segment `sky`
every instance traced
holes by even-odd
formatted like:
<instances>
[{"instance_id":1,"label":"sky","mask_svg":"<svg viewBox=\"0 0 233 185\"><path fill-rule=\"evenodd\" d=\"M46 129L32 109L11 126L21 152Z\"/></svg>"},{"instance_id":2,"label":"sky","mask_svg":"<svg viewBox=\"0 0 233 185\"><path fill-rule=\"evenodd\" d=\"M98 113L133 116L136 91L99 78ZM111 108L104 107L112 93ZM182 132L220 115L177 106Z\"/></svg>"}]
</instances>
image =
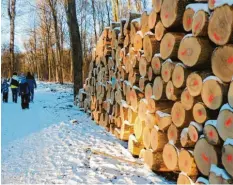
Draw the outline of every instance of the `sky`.
<instances>
[{"instance_id":1,"label":"sky","mask_svg":"<svg viewBox=\"0 0 233 185\"><path fill-rule=\"evenodd\" d=\"M15 42L16 48L17 48L22 52L26 51L25 50L23 45L24 41L28 38L28 32L29 28L33 25L34 21L34 17L36 12L34 10L35 4L35 0L17 0L16 7L16 12L15 31ZM1 45L10 43L9 42L10 36L9 31L10 33L10 23L7 12L7 1L9 0L2 0L1 3Z\"/></svg>"}]
</instances>

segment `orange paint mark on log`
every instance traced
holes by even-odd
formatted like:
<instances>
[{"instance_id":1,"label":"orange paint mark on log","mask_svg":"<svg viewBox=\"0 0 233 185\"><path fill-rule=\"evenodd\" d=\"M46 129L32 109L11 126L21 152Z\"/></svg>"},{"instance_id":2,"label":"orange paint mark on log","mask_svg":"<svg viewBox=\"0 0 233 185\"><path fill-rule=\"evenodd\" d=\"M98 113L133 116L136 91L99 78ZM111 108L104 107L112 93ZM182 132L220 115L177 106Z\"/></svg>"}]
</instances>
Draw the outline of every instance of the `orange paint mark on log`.
<instances>
[{"instance_id":1,"label":"orange paint mark on log","mask_svg":"<svg viewBox=\"0 0 233 185\"><path fill-rule=\"evenodd\" d=\"M212 138L214 137L214 134L212 130L209 132L209 137Z\"/></svg>"},{"instance_id":2,"label":"orange paint mark on log","mask_svg":"<svg viewBox=\"0 0 233 185\"><path fill-rule=\"evenodd\" d=\"M171 131L170 134L170 135L173 139L174 135L174 131Z\"/></svg>"},{"instance_id":3,"label":"orange paint mark on log","mask_svg":"<svg viewBox=\"0 0 233 185\"><path fill-rule=\"evenodd\" d=\"M187 24L190 25L191 25L192 21L192 18L190 16L187 20Z\"/></svg>"},{"instance_id":4,"label":"orange paint mark on log","mask_svg":"<svg viewBox=\"0 0 233 185\"><path fill-rule=\"evenodd\" d=\"M190 98L190 96L187 92L186 95L187 100L191 99Z\"/></svg>"},{"instance_id":5,"label":"orange paint mark on log","mask_svg":"<svg viewBox=\"0 0 233 185\"><path fill-rule=\"evenodd\" d=\"M198 85L198 81L196 80L194 80L193 85L196 86Z\"/></svg>"},{"instance_id":6,"label":"orange paint mark on log","mask_svg":"<svg viewBox=\"0 0 233 185\"><path fill-rule=\"evenodd\" d=\"M188 166L188 162L189 161L185 160L184 165L187 166Z\"/></svg>"},{"instance_id":7,"label":"orange paint mark on log","mask_svg":"<svg viewBox=\"0 0 233 185\"><path fill-rule=\"evenodd\" d=\"M169 41L168 46L169 49L171 47L171 43Z\"/></svg>"},{"instance_id":8,"label":"orange paint mark on log","mask_svg":"<svg viewBox=\"0 0 233 185\"><path fill-rule=\"evenodd\" d=\"M233 56L232 56L228 58L227 62L230 64L232 64L233 62Z\"/></svg>"},{"instance_id":9,"label":"orange paint mark on log","mask_svg":"<svg viewBox=\"0 0 233 185\"><path fill-rule=\"evenodd\" d=\"M231 125L232 125L232 123L233 119L231 117L227 119L225 123L225 126L228 127Z\"/></svg>"},{"instance_id":10,"label":"orange paint mark on log","mask_svg":"<svg viewBox=\"0 0 233 185\"><path fill-rule=\"evenodd\" d=\"M156 69L159 69L159 64L157 62L155 65Z\"/></svg>"},{"instance_id":11,"label":"orange paint mark on log","mask_svg":"<svg viewBox=\"0 0 233 185\"><path fill-rule=\"evenodd\" d=\"M215 32L214 35L215 40L220 41L221 39L219 35Z\"/></svg>"},{"instance_id":12,"label":"orange paint mark on log","mask_svg":"<svg viewBox=\"0 0 233 185\"><path fill-rule=\"evenodd\" d=\"M202 21L198 22L195 26L194 30L197 31L197 30L200 26L201 22Z\"/></svg>"},{"instance_id":13,"label":"orange paint mark on log","mask_svg":"<svg viewBox=\"0 0 233 185\"><path fill-rule=\"evenodd\" d=\"M165 19L168 19L169 15L167 12L165 15Z\"/></svg>"},{"instance_id":14,"label":"orange paint mark on log","mask_svg":"<svg viewBox=\"0 0 233 185\"><path fill-rule=\"evenodd\" d=\"M212 2L213 6L216 2L216 0L211 0L211 4Z\"/></svg>"},{"instance_id":15,"label":"orange paint mark on log","mask_svg":"<svg viewBox=\"0 0 233 185\"><path fill-rule=\"evenodd\" d=\"M193 136L193 140L196 141L197 140L197 136L194 132Z\"/></svg>"},{"instance_id":16,"label":"orange paint mark on log","mask_svg":"<svg viewBox=\"0 0 233 185\"><path fill-rule=\"evenodd\" d=\"M181 80L181 76L179 74L177 77L178 82L179 81Z\"/></svg>"},{"instance_id":17,"label":"orange paint mark on log","mask_svg":"<svg viewBox=\"0 0 233 185\"><path fill-rule=\"evenodd\" d=\"M182 56L186 55L187 51L187 49L185 49L182 53L181 51L181 55L184 55Z\"/></svg>"},{"instance_id":18,"label":"orange paint mark on log","mask_svg":"<svg viewBox=\"0 0 233 185\"><path fill-rule=\"evenodd\" d=\"M202 111L200 110L198 110L198 115L201 116L202 116Z\"/></svg>"},{"instance_id":19,"label":"orange paint mark on log","mask_svg":"<svg viewBox=\"0 0 233 185\"><path fill-rule=\"evenodd\" d=\"M228 162L232 162L233 161L233 157L230 153L228 156L227 154L227 160Z\"/></svg>"},{"instance_id":20,"label":"orange paint mark on log","mask_svg":"<svg viewBox=\"0 0 233 185\"><path fill-rule=\"evenodd\" d=\"M167 76L168 75L168 71L165 71L165 75Z\"/></svg>"},{"instance_id":21,"label":"orange paint mark on log","mask_svg":"<svg viewBox=\"0 0 233 185\"><path fill-rule=\"evenodd\" d=\"M209 163L209 159L205 153L202 153L201 156L204 161L208 163Z\"/></svg>"},{"instance_id":22,"label":"orange paint mark on log","mask_svg":"<svg viewBox=\"0 0 233 185\"><path fill-rule=\"evenodd\" d=\"M172 159L172 154L170 153L169 152L168 157L171 161Z\"/></svg>"},{"instance_id":23,"label":"orange paint mark on log","mask_svg":"<svg viewBox=\"0 0 233 185\"><path fill-rule=\"evenodd\" d=\"M179 118L180 117L180 113L176 113L176 117Z\"/></svg>"},{"instance_id":24,"label":"orange paint mark on log","mask_svg":"<svg viewBox=\"0 0 233 185\"><path fill-rule=\"evenodd\" d=\"M214 95L210 95L208 99L208 102L211 103L212 103L214 99Z\"/></svg>"}]
</instances>

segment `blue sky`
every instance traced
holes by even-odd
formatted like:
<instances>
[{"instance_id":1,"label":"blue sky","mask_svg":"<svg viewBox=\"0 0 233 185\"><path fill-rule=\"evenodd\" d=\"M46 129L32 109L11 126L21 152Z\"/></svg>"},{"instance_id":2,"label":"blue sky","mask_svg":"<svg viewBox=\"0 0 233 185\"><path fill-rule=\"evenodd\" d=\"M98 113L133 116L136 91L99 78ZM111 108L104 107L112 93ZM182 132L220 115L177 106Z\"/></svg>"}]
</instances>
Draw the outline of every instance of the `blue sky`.
<instances>
[{"instance_id":1,"label":"blue sky","mask_svg":"<svg viewBox=\"0 0 233 185\"><path fill-rule=\"evenodd\" d=\"M34 21L35 13L34 9L35 5L35 0L17 0L16 9L16 20L15 24L16 28L15 33L15 44L18 49L23 52L24 50L24 45L23 47L24 40L28 39L28 32L29 28L33 25ZM10 24L9 19L7 13L7 1L9 0L2 0L1 5L1 44L6 43L7 43L8 45L10 36L9 34L10 28Z\"/></svg>"}]
</instances>

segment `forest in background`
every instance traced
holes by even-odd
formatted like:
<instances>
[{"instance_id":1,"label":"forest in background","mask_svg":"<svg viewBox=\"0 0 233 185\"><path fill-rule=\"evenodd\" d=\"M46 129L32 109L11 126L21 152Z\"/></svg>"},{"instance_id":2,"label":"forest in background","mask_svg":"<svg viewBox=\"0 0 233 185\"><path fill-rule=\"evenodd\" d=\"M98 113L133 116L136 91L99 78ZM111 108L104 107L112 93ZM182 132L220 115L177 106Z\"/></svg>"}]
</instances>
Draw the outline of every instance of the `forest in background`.
<instances>
[{"instance_id":1,"label":"forest in background","mask_svg":"<svg viewBox=\"0 0 233 185\"><path fill-rule=\"evenodd\" d=\"M25 51L20 51L13 41L13 47L12 44L12 37L7 43L5 42L1 43L2 77L10 77L13 71L24 72L30 71L37 76L38 80L60 82L73 82L73 70L77 70L73 66L72 62L70 41L69 36L69 29L67 25L66 9L65 0L42 0L33 2L25 0L6 0L1 2L2 8L2 19L9 19L9 25L13 22L15 27L21 22L15 20L23 14L29 14L31 24L29 29L25 33L25 38L23 45ZM91 60L91 52L104 28L104 27L109 26L111 22L115 22L125 17L129 11L143 12L141 11L152 4L146 0L76 0L76 11L82 47L82 55L83 61L78 61L83 63L82 67L83 77L82 79L85 79L87 75L88 65ZM21 7L29 7L27 11L23 11ZM4 30L2 27L2 33Z\"/></svg>"}]
</instances>

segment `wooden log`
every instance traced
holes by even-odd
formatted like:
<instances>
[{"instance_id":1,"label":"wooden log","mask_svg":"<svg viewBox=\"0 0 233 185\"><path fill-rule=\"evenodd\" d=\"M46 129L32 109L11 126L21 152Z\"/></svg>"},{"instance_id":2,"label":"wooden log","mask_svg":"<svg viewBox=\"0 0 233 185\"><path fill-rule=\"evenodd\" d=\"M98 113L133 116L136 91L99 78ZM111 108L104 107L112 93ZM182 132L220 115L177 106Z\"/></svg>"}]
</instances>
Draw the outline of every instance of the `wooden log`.
<instances>
[{"instance_id":1,"label":"wooden log","mask_svg":"<svg viewBox=\"0 0 233 185\"><path fill-rule=\"evenodd\" d=\"M160 129L156 126L155 125L153 129L152 127L150 138L151 143L150 144L153 151L154 152L162 152L165 145L168 141L166 133L165 133L161 131L158 130Z\"/></svg>"},{"instance_id":2,"label":"wooden log","mask_svg":"<svg viewBox=\"0 0 233 185\"><path fill-rule=\"evenodd\" d=\"M148 109L147 108L148 104L146 99L141 99L139 103L138 110L138 115L140 119L144 121L146 117L146 111L144 111Z\"/></svg>"},{"instance_id":3,"label":"wooden log","mask_svg":"<svg viewBox=\"0 0 233 185\"><path fill-rule=\"evenodd\" d=\"M162 152L158 152L154 153L153 152L150 148L149 150L145 150L144 155L144 161L147 166L152 170L155 171L165 172L172 171L168 169L165 165L163 161Z\"/></svg>"},{"instance_id":4,"label":"wooden log","mask_svg":"<svg viewBox=\"0 0 233 185\"><path fill-rule=\"evenodd\" d=\"M156 125L156 120L157 122L156 115L153 113L146 113L145 121L145 125L150 129L154 128L154 125Z\"/></svg>"},{"instance_id":5,"label":"wooden log","mask_svg":"<svg viewBox=\"0 0 233 185\"><path fill-rule=\"evenodd\" d=\"M149 63L144 55L142 55L140 59L139 66L139 71L140 75L144 77L147 76L148 66L149 68Z\"/></svg>"},{"instance_id":6,"label":"wooden log","mask_svg":"<svg viewBox=\"0 0 233 185\"><path fill-rule=\"evenodd\" d=\"M146 10L142 13L141 20L141 31L143 35L149 31L150 30L149 26L148 22L149 23L148 19L149 21L149 14L150 12Z\"/></svg>"},{"instance_id":7,"label":"wooden log","mask_svg":"<svg viewBox=\"0 0 233 185\"><path fill-rule=\"evenodd\" d=\"M128 108L124 107L126 106L122 104L124 103L121 103L120 108L120 117L122 121L122 123L126 120L128 120Z\"/></svg>"},{"instance_id":8,"label":"wooden log","mask_svg":"<svg viewBox=\"0 0 233 185\"><path fill-rule=\"evenodd\" d=\"M136 88L132 88L130 92L130 104L133 110L136 111L137 111L138 107L138 103L141 98L145 96L144 95L140 90L138 87L138 89Z\"/></svg>"},{"instance_id":9,"label":"wooden log","mask_svg":"<svg viewBox=\"0 0 233 185\"><path fill-rule=\"evenodd\" d=\"M152 85L149 83L148 83L145 88L145 97L147 100L150 99L153 94L153 92Z\"/></svg>"},{"instance_id":10,"label":"wooden log","mask_svg":"<svg viewBox=\"0 0 233 185\"><path fill-rule=\"evenodd\" d=\"M178 162L179 166L179 169L183 172L184 172L189 176L197 176L198 174L198 170L194 159L193 152L194 151L191 151L183 149L183 150L180 151L179 156Z\"/></svg>"},{"instance_id":11,"label":"wooden log","mask_svg":"<svg viewBox=\"0 0 233 185\"><path fill-rule=\"evenodd\" d=\"M220 168L215 165L211 165L209 176L209 183L212 184L232 184L233 182L232 178L230 177L224 169Z\"/></svg>"},{"instance_id":12,"label":"wooden log","mask_svg":"<svg viewBox=\"0 0 233 185\"><path fill-rule=\"evenodd\" d=\"M171 115L166 112L169 112L170 114L170 110L168 108L167 110L161 111L157 110L159 111L156 111L156 114L158 122L158 126L161 131L167 131L170 125L172 124Z\"/></svg>"},{"instance_id":13,"label":"wooden log","mask_svg":"<svg viewBox=\"0 0 233 185\"><path fill-rule=\"evenodd\" d=\"M141 91L144 91L146 85L149 81L148 78L144 77L141 77L139 80L139 87Z\"/></svg>"},{"instance_id":14,"label":"wooden log","mask_svg":"<svg viewBox=\"0 0 233 185\"><path fill-rule=\"evenodd\" d=\"M208 31L208 35L211 41L218 45L224 45L228 43L233 41L233 11L232 7L228 5L224 5L224 6L219 7L214 10L209 20Z\"/></svg>"},{"instance_id":15,"label":"wooden log","mask_svg":"<svg viewBox=\"0 0 233 185\"><path fill-rule=\"evenodd\" d=\"M182 147L187 148L194 147L195 146L195 142L192 141L189 136L188 132L188 128L183 128L182 132L181 130L180 138L180 142Z\"/></svg>"},{"instance_id":16,"label":"wooden log","mask_svg":"<svg viewBox=\"0 0 233 185\"><path fill-rule=\"evenodd\" d=\"M164 60L168 58L173 59L177 59L177 56L180 43L183 38L185 34L181 33L174 33L170 32L165 34L161 41L160 47L160 51L162 59L164 59Z\"/></svg>"},{"instance_id":17,"label":"wooden log","mask_svg":"<svg viewBox=\"0 0 233 185\"><path fill-rule=\"evenodd\" d=\"M133 156L139 156L140 152L144 147L142 143L137 140L133 134L132 133L129 137L128 145L128 149Z\"/></svg>"},{"instance_id":18,"label":"wooden log","mask_svg":"<svg viewBox=\"0 0 233 185\"><path fill-rule=\"evenodd\" d=\"M137 140L137 141L141 142L143 137L143 130L145 126L145 121L142 121L139 117L139 116L135 119L134 128L134 133Z\"/></svg>"},{"instance_id":19,"label":"wooden log","mask_svg":"<svg viewBox=\"0 0 233 185\"><path fill-rule=\"evenodd\" d=\"M134 42L133 43L135 51L138 51L142 49L143 45L143 33L140 31L136 32L136 33L134 37Z\"/></svg>"},{"instance_id":20,"label":"wooden log","mask_svg":"<svg viewBox=\"0 0 233 185\"><path fill-rule=\"evenodd\" d=\"M152 6L157 14L158 13L160 12L163 0L152 0Z\"/></svg>"},{"instance_id":21,"label":"wooden log","mask_svg":"<svg viewBox=\"0 0 233 185\"><path fill-rule=\"evenodd\" d=\"M180 172L177 180L177 184L179 185L186 184L191 184L189 185L194 184L194 180L197 178L194 177L193 179L189 177L186 173L182 172L181 173Z\"/></svg>"},{"instance_id":22,"label":"wooden log","mask_svg":"<svg viewBox=\"0 0 233 185\"><path fill-rule=\"evenodd\" d=\"M120 133L120 139L124 141L128 141L129 139L129 137L132 133L133 135L134 130L133 132L133 124L130 124L126 119L126 122L125 120L121 126Z\"/></svg>"},{"instance_id":23,"label":"wooden log","mask_svg":"<svg viewBox=\"0 0 233 185\"><path fill-rule=\"evenodd\" d=\"M212 145L220 145L222 142L219 135L216 127L217 121L215 120L208 120L205 124L205 126L203 130L203 133L205 137L209 144L210 143Z\"/></svg>"},{"instance_id":24,"label":"wooden log","mask_svg":"<svg viewBox=\"0 0 233 185\"><path fill-rule=\"evenodd\" d=\"M165 83L160 76L158 76L154 79L153 88L153 95L155 100L165 100L166 98L166 85Z\"/></svg>"},{"instance_id":25,"label":"wooden log","mask_svg":"<svg viewBox=\"0 0 233 185\"><path fill-rule=\"evenodd\" d=\"M201 94L203 83L202 83L205 78L211 74L209 71L205 71L201 72L202 71L195 71L197 72L193 72L189 75L188 76L186 81L186 85L190 94L191 95L195 97Z\"/></svg>"},{"instance_id":26,"label":"wooden log","mask_svg":"<svg viewBox=\"0 0 233 185\"><path fill-rule=\"evenodd\" d=\"M182 104L180 103L182 102L175 102L175 103L172 108L171 113L173 123L179 128L183 128L189 125L190 121L194 120L193 119L192 112L190 111L185 111L185 110Z\"/></svg>"},{"instance_id":27,"label":"wooden log","mask_svg":"<svg viewBox=\"0 0 233 185\"><path fill-rule=\"evenodd\" d=\"M172 74L172 81L173 85L177 88L181 88L186 86L186 80L188 76L190 73L190 71L181 63L177 63L175 66L175 67Z\"/></svg>"},{"instance_id":28,"label":"wooden log","mask_svg":"<svg viewBox=\"0 0 233 185\"><path fill-rule=\"evenodd\" d=\"M134 124L135 122L136 117L137 119L137 112L133 111L129 106L128 111L128 121L130 124Z\"/></svg>"},{"instance_id":29,"label":"wooden log","mask_svg":"<svg viewBox=\"0 0 233 185\"><path fill-rule=\"evenodd\" d=\"M203 102L200 102L196 103L193 107L193 114L194 120L198 123L203 124L206 120L213 119L217 119L218 114L218 110L214 111L207 108Z\"/></svg>"},{"instance_id":30,"label":"wooden log","mask_svg":"<svg viewBox=\"0 0 233 185\"><path fill-rule=\"evenodd\" d=\"M188 128L188 132L190 140L196 143L198 140L200 136L203 132L203 126L193 121L191 121Z\"/></svg>"},{"instance_id":31,"label":"wooden log","mask_svg":"<svg viewBox=\"0 0 233 185\"><path fill-rule=\"evenodd\" d=\"M156 24L155 29L155 37L157 41L161 41L163 37L166 33L167 32L165 27L163 25L161 21L160 21Z\"/></svg>"},{"instance_id":32,"label":"wooden log","mask_svg":"<svg viewBox=\"0 0 233 185\"><path fill-rule=\"evenodd\" d=\"M224 82L229 82L232 80L233 72L233 44L228 44L230 45L225 45L221 47L216 48L213 53L211 59L211 65L213 73L218 77Z\"/></svg>"},{"instance_id":33,"label":"wooden log","mask_svg":"<svg viewBox=\"0 0 233 185\"><path fill-rule=\"evenodd\" d=\"M148 80L151 81L155 78L155 75L151 66L148 67L147 77L148 75Z\"/></svg>"},{"instance_id":34,"label":"wooden log","mask_svg":"<svg viewBox=\"0 0 233 185\"><path fill-rule=\"evenodd\" d=\"M223 83L220 79L214 76L210 76L203 80L203 85L201 93L201 96L204 103L209 109L214 110L219 109L222 104L226 102L227 98L226 96L228 91L228 85Z\"/></svg>"},{"instance_id":35,"label":"wooden log","mask_svg":"<svg viewBox=\"0 0 233 185\"><path fill-rule=\"evenodd\" d=\"M216 164L216 166L219 162L218 155L218 149L212 145L209 144L205 138L200 138L197 142L194 149L194 158L197 166L199 170L203 175L208 176L210 170L211 164Z\"/></svg>"},{"instance_id":36,"label":"wooden log","mask_svg":"<svg viewBox=\"0 0 233 185\"><path fill-rule=\"evenodd\" d=\"M185 10L186 5L193 1L185 0L180 1L174 0L164 0L162 5L161 10L160 16L163 24L166 28L172 27L176 27L181 26L183 14Z\"/></svg>"},{"instance_id":37,"label":"wooden log","mask_svg":"<svg viewBox=\"0 0 233 185\"><path fill-rule=\"evenodd\" d=\"M143 48L145 57L149 63L150 62L151 62L153 56L160 51L160 43L155 39L155 35L152 33L150 32L146 34L143 39Z\"/></svg>"},{"instance_id":38,"label":"wooden log","mask_svg":"<svg viewBox=\"0 0 233 185\"><path fill-rule=\"evenodd\" d=\"M180 146L180 136L181 130L177 128L174 124L171 124L168 129L167 133L167 137L169 141L173 141L173 142L176 146Z\"/></svg>"},{"instance_id":39,"label":"wooden log","mask_svg":"<svg viewBox=\"0 0 233 185\"><path fill-rule=\"evenodd\" d=\"M139 18L132 20L130 24L130 32L131 44L134 44L134 38L136 34L140 29L141 27L140 22L140 18Z\"/></svg>"},{"instance_id":40,"label":"wooden log","mask_svg":"<svg viewBox=\"0 0 233 185\"><path fill-rule=\"evenodd\" d=\"M185 88L182 93L181 96L181 102L184 108L184 109L188 111L192 109L194 104L194 97L190 95L190 94L187 88Z\"/></svg>"},{"instance_id":41,"label":"wooden log","mask_svg":"<svg viewBox=\"0 0 233 185\"><path fill-rule=\"evenodd\" d=\"M160 75L161 71L161 68L163 61L160 56L160 54L155 54L152 59L151 64L151 66L155 75Z\"/></svg>"},{"instance_id":42,"label":"wooden log","mask_svg":"<svg viewBox=\"0 0 233 185\"><path fill-rule=\"evenodd\" d=\"M228 92L228 102L231 107L233 107L233 81L231 81L230 86Z\"/></svg>"},{"instance_id":43,"label":"wooden log","mask_svg":"<svg viewBox=\"0 0 233 185\"><path fill-rule=\"evenodd\" d=\"M207 68L210 64L210 59L214 48L212 46L210 42L207 38L203 37L199 37L187 36L185 37L184 37L180 44L178 52L178 57L186 66L190 67L203 68Z\"/></svg>"},{"instance_id":44,"label":"wooden log","mask_svg":"<svg viewBox=\"0 0 233 185\"><path fill-rule=\"evenodd\" d=\"M209 17L209 13L203 10L200 10L196 12L193 18L192 27L192 34L197 37L198 36L207 36L208 34L208 29Z\"/></svg>"},{"instance_id":45,"label":"wooden log","mask_svg":"<svg viewBox=\"0 0 233 185\"><path fill-rule=\"evenodd\" d=\"M172 81L169 81L166 86L166 96L168 100L170 100L174 101L179 100L180 96L182 92L182 89L175 88L173 85Z\"/></svg>"},{"instance_id":46,"label":"wooden log","mask_svg":"<svg viewBox=\"0 0 233 185\"><path fill-rule=\"evenodd\" d=\"M186 8L186 9L183 15L183 21L182 19L183 23L183 27L186 32L188 32L192 31L192 27L193 17L195 13L195 11L193 7L188 5Z\"/></svg>"},{"instance_id":47,"label":"wooden log","mask_svg":"<svg viewBox=\"0 0 233 185\"><path fill-rule=\"evenodd\" d=\"M233 131L232 133L233 125L233 110L228 104L224 104L226 105L223 105L218 116L217 121L217 129L220 136L224 141L228 138L233 138Z\"/></svg>"},{"instance_id":48,"label":"wooden log","mask_svg":"<svg viewBox=\"0 0 233 185\"><path fill-rule=\"evenodd\" d=\"M164 82L167 82L171 79L172 75L174 69L176 64L169 59L167 59L163 64L162 62L161 72L162 80L163 78Z\"/></svg>"},{"instance_id":49,"label":"wooden log","mask_svg":"<svg viewBox=\"0 0 233 185\"><path fill-rule=\"evenodd\" d=\"M154 29L157 22L158 22L158 18L159 18L155 10L155 8L154 8L150 11L148 19L148 25L150 30L153 30Z\"/></svg>"},{"instance_id":50,"label":"wooden log","mask_svg":"<svg viewBox=\"0 0 233 185\"><path fill-rule=\"evenodd\" d=\"M143 144L146 149L150 149L151 148L150 143L152 142L150 141L151 129L149 127L145 126L143 130Z\"/></svg>"},{"instance_id":51,"label":"wooden log","mask_svg":"<svg viewBox=\"0 0 233 185\"><path fill-rule=\"evenodd\" d=\"M147 99L147 112L153 114L151 113L155 113L155 111L159 108L155 106L158 106L158 104L153 98L152 100L152 96L151 98Z\"/></svg>"},{"instance_id":52,"label":"wooden log","mask_svg":"<svg viewBox=\"0 0 233 185\"><path fill-rule=\"evenodd\" d=\"M232 144L233 142L231 138L228 138L224 144L222 150L222 155L221 157L222 163L225 169L232 178L233 176L233 164L232 166L233 160L233 144Z\"/></svg>"},{"instance_id":53,"label":"wooden log","mask_svg":"<svg viewBox=\"0 0 233 185\"><path fill-rule=\"evenodd\" d=\"M141 14L134 12L129 12L127 15L127 20L125 25L124 26L124 34L125 36L130 33L131 25L131 21L141 17Z\"/></svg>"},{"instance_id":54,"label":"wooden log","mask_svg":"<svg viewBox=\"0 0 233 185\"><path fill-rule=\"evenodd\" d=\"M166 167L170 170L174 171L178 171L179 169L178 164L178 160L179 152L178 148L177 148L172 144L168 143L164 146L163 153L163 160Z\"/></svg>"}]
</instances>

